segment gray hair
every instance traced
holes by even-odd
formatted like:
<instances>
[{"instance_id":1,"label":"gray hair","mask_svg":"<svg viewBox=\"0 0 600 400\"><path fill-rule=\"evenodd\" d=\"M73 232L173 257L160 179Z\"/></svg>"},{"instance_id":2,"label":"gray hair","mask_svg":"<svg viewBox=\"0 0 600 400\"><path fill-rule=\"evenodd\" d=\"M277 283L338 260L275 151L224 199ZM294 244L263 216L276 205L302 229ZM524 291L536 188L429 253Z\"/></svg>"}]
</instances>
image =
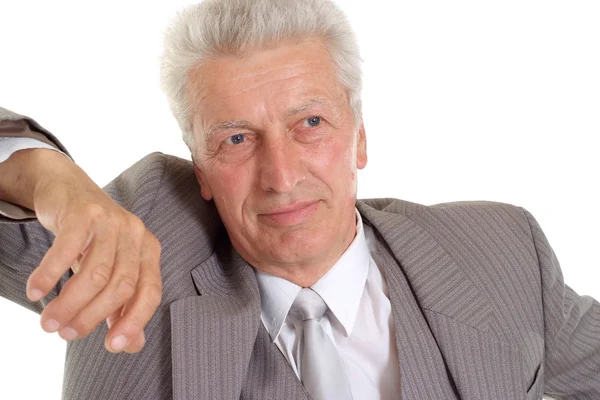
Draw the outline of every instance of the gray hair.
<instances>
[{"instance_id":1,"label":"gray hair","mask_svg":"<svg viewBox=\"0 0 600 400\"><path fill-rule=\"evenodd\" d=\"M206 60L223 55L244 55L289 40L313 37L322 38L336 67L340 83L346 89L357 128L362 121L361 100L361 60L356 38L344 13L331 0L207 0L187 7L180 11L166 32L161 65L161 85L167 97L170 108L182 131L184 141L194 155L193 120L193 107L188 84L190 72L198 67Z\"/></svg>"}]
</instances>

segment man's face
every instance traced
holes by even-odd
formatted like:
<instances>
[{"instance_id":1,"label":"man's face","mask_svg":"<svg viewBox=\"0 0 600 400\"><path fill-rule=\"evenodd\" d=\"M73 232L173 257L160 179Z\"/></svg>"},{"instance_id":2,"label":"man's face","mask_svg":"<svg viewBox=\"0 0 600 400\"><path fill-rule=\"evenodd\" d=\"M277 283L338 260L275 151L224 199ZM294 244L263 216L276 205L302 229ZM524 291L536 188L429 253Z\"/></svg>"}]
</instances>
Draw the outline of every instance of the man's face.
<instances>
[{"instance_id":1,"label":"man's face","mask_svg":"<svg viewBox=\"0 0 600 400\"><path fill-rule=\"evenodd\" d=\"M226 56L208 62L189 76L196 109L194 124L196 174L200 183L203 199L213 199L234 247L254 267L295 281L302 280L306 273L322 275L345 250L355 235L356 171L367 163L364 127L356 128L346 92L339 83L333 63L321 40L309 39L240 57Z\"/></svg>"}]
</instances>

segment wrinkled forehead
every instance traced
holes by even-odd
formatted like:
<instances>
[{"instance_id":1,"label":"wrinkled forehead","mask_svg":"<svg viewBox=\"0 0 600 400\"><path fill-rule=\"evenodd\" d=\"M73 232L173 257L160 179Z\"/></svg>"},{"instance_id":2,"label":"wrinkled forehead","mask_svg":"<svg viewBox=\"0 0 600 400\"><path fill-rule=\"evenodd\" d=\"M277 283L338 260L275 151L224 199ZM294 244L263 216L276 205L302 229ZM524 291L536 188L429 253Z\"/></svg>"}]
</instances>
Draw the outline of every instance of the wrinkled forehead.
<instances>
[{"instance_id":1,"label":"wrinkled forehead","mask_svg":"<svg viewBox=\"0 0 600 400\"><path fill-rule=\"evenodd\" d=\"M348 106L346 92L339 83L335 66L323 42L318 39L308 39L298 42L289 43L243 55L223 55L207 60L189 74L189 92L191 100L195 134L205 130L209 126L223 121L252 119L255 123L260 119L272 120L284 117L294 110L316 104L328 104L333 107Z\"/></svg>"}]
</instances>

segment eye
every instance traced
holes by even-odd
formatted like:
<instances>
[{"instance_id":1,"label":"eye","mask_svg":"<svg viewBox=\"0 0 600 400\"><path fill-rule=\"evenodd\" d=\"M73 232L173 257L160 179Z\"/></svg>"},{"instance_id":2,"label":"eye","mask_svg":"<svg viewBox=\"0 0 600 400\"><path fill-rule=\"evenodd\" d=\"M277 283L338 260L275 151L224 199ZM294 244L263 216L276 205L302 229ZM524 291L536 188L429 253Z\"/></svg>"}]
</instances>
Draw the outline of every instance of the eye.
<instances>
[{"instance_id":1,"label":"eye","mask_svg":"<svg viewBox=\"0 0 600 400\"><path fill-rule=\"evenodd\" d=\"M310 127L315 127L321 124L321 118L317 116L313 116L308 118L307 117L304 121L304 124Z\"/></svg>"},{"instance_id":2,"label":"eye","mask_svg":"<svg viewBox=\"0 0 600 400\"><path fill-rule=\"evenodd\" d=\"M236 134L232 136L231 136L226 139L226 143L236 145L243 143L246 139L246 137L242 134Z\"/></svg>"}]
</instances>

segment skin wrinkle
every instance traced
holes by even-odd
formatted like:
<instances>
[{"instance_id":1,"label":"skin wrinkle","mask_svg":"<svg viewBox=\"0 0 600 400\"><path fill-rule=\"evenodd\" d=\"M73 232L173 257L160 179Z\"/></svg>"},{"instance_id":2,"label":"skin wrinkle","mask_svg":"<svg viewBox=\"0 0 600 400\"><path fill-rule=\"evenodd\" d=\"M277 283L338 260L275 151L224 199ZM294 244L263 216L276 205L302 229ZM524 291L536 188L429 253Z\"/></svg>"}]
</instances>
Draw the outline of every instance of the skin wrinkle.
<instances>
[{"instance_id":1,"label":"skin wrinkle","mask_svg":"<svg viewBox=\"0 0 600 400\"><path fill-rule=\"evenodd\" d=\"M191 89L192 100L192 104L194 104L193 97L196 97L197 100L196 105L198 110L202 105L210 96L210 92L206 93L206 86L203 81L202 74L203 65L202 65L190 71L189 77L190 81L195 79L199 80L197 87L201 88L197 96L193 96L194 92ZM294 65L283 66L266 70L254 75L255 78L281 70L307 66L316 62L312 61L310 62L304 62ZM329 51L319 38L310 38L305 40L306 43L311 43L324 50L329 54ZM230 55L226 56L222 56L222 59L227 59L236 60L243 59L244 57L237 55ZM256 87L246 87L241 89L241 92L232 94L229 96L236 96L255 88ZM237 76L230 80L234 82L248 77L247 73L246 75ZM207 131L202 120L200 115L196 114L193 119L200 118L200 124L205 132ZM289 78L289 79L293 79L303 76L301 75L296 75ZM266 52L273 51L273 48L268 48L263 51ZM297 44L301 41L294 41L293 43ZM195 123L192 124L192 129L194 129ZM207 59L207 63L212 59ZM202 96L205 92L207 95Z\"/></svg>"},{"instance_id":2,"label":"skin wrinkle","mask_svg":"<svg viewBox=\"0 0 600 400\"><path fill-rule=\"evenodd\" d=\"M315 46L315 41L306 41L252 54L246 57L216 59L203 65L189 83L192 91L198 81L202 82L199 92L206 95L196 111L194 118L203 124L195 124L196 153L204 156L193 160L202 195L207 200L214 200L235 249L255 268L279 276L306 287L311 285L330 269L351 242L355 233L356 169L366 166L366 142L363 125L357 129L346 91L339 82L334 64L323 45ZM244 140L235 144L223 142L229 132L211 132L213 142L220 139L215 147L206 140L205 127L220 125L243 121L249 125L230 132L245 135ZM292 219L289 224L266 216L283 208L295 207L298 203L313 204L313 212L304 218ZM307 117L321 116L319 124L307 124Z\"/></svg>"},{"instance_id":3,"label":"skin wrinkle","mask_svg":"<svg viewBox=\"0 0 600 400\"><path fill-rule=\"evenodd\" d=\"M305 63L300 63L295 65L283 66L278 68L274 68L252 75L256 78L272 73L288 69L292 69L297 67L300 66L307 66L311 64L316 64L313 62L307 62ZM249 75L243 75L233 79L233 82L242 80L248 78ZM241 91L247 91L253 89L252 87L248 88L245 88ZM290 78L294 78L298 76L298 75L293 74L295 75L288 77Z\"/></svg>"},{"instance_id":4,"label":"skin wrinkle","mask_svg":"<svg viewBox=\"0 0 600 400\"><path fill-rule=\"evenodd\" d=\"M325 46L323 37L316 36L306 37L299 37L290 39L286 42L282 43L276 42L267 45L263 45L263 51L266 52L276 49L282 45L297 45L301 43L310 43L323 50L329 55L333 63L329 49ZM190 70L188 74L188 80L195 80L199 81L197 86L204 89L205 85L203 83L200 70L204 64L201 64ZM200 95L194 96L194 91L187 86L189 94L191 98L191 105L195 104L197 108L203 103L210 94L206 94L203 98L201 95L204 90L200 90ZM224 56L215 55L211 57L204 59L205 62L220 58L229 57L235 59L242 59L252 52L248 51L237 54L231 54ZM196 113L192 119L191 127L194 132L196 124L196 119L199 119L199 126L204 126L201 116ZM278 68L266 70L255 75L256 76L264 75L277 69ZM293 68L294 66L281 66L278 69ZM196 155L194 151L191 158L195 161ZM244 75L234 78L237 80L243 79ZM344 93L347 97L349 94L345 88ZM336 71L336 77L339 83L339 78ZM313 62L306 62L307 65ZM196 102L193 100L196 96Z\"/></svg>"},{"instance_id":5,"label":"skin wrinkle","mask_svg":"<svg viewBox=\"0 0 600 400\"><path fill-rule=\"evenodd\" d=\"M243 120L240 121L236 120L228 120L230 121L225 121L214 124L205 130L204 141L209 144L213 142L214 138L220 130L233 130L231 129L241 130L245 129L255 131L259 131L261 130L252 125L249 121ZM315 98L309 100L300 106L294 107L288 110L285 115L285 118L289 118L306 110L315 105L326 105L333 109L328 103L327 101L321 98Z\"/></svg>"}]
</instances>

